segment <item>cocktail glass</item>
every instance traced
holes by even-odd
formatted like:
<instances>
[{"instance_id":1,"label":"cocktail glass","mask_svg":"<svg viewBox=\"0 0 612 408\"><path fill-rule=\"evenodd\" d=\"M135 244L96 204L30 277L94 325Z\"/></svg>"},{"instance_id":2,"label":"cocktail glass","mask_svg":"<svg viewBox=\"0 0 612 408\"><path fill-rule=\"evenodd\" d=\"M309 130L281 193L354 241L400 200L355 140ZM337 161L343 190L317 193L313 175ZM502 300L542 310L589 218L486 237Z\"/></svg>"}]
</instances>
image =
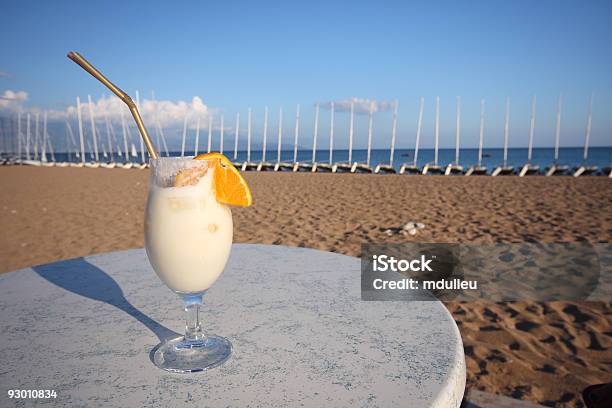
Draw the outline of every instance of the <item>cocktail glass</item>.
<instances>
[{"instance_id":1,"label":"cocktail glass","mask_svg":"<svg viewBox=\"0 0 612 408\"><path fill-rule=\"evenodd\" d=\"M181 373L202 371L220 365L230 357L232 350L230 341L222 337L204 333L200 321L200 309L204 294L222 273L230 253L233 233L232 216L229 207L216 201L213 183L214 166L210 160L195 160L191 158L167 158L151 159L150 183L145 218L145 247L150 263L159 277L168 287L182 298L186 315L186 327L184 336L166 341L157 346L154 355L154 363L164 370ZM176 184L179 179L183 182Z\"/></svg>"}]
</instances>

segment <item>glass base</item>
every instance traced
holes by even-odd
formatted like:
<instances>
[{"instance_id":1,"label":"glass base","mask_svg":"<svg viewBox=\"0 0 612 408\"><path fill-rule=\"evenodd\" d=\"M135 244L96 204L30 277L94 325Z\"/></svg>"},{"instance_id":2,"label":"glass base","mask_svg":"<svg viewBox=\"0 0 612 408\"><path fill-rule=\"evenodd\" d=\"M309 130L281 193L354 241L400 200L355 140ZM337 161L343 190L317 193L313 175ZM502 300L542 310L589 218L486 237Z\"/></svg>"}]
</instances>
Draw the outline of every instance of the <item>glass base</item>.
<instances>
[{"instance_id":1,"label":"glass base","mask_svg":"<svg viewBox=\"0 0 612 408\"><path fill-rule=\"evenodd\" d=\"M153 358L155 366L170 372L181 373L187 373L204 371L218 366L222 364L231 356L232 350L232 345L230 341L222 337L211 335L202 340L196 341L186 341L183 336L167 341L158 345Z\"/></svg>"}]
</instances>

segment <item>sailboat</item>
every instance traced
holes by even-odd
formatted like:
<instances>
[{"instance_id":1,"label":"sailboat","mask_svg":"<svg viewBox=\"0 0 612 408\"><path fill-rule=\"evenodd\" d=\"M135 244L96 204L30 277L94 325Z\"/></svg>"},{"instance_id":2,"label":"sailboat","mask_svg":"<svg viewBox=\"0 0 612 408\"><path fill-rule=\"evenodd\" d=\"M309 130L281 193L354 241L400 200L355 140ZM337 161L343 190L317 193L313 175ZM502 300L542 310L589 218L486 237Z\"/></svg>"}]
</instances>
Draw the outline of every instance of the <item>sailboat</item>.
<instances>
[{"instance_id":1,"label":"sailboat","mask_svg":"<svg viewBox=\"0 0 612 408\"><path fill-rule=\"evenodd\" d=\"M435 122L434 133L434 137L435 141L434 146L434 162L426 164L423 168L422 173L424 175L431 173L437 173L439 174L443 172L441 168L438 163L439 139L439 95L436 98Z\"/></svg>"},{"instance_id":2,"label":"sailboat","mask_svg":"<svg viewBox=\"0 0 612 408\"><path fill-rule=\"evenodd\" d=\"M461 118L461 97L457 95L456 102L456 129L455 152L455 159L453 163L449 163L446 167L444 174L448 176L454 174L463 174L464 169L460 162L460 140Z\"/></svg>"},{"instance_id":3,"label":"sailboat","mask_svg":"<svg viewBox=\"0 0 612 408\"><path fill-rule=\"evenodd\" d=\"M579 167L575 169L573 176L576 177L593 174L597 172L598 168L597 166L587 164L588 158L590 137L592 121L593 93L591 95L589 102L589 107L587 120L587 124L585 132L585 140L583 156L583 164Z\"/></svg>"},{"instance_id":4,"label":"sailboat","mask_svg":"<svg viewBox=\"0 0 612 408\"><path fill-rule=\"evenodd\" d=\"M373 130L373 117L374 103L372 100L369 105L368 116L368 146L367 150L366 163L354 162L350 169L351 173L372 173L373 169L370 167L371 159L372 140Z\"/></svg>"},{"instance_id":5,"label":"sailboat","mask_svg":"<svg viewBox=\"0 0 612 408\"><path fill-rule=\"evenodd\" d=\"M81 160L77 167L84 167L86 159L85 156L84 133L83 129L82 114L81 105L79 95L76 99L77 105L77 118L79 135L80 157Z\"/></svg>"},{"instance_id":6,"label":"sailboat","mask_svg":"<svg viewBox=\"0 0 612 408\"><path fill-rule=\"evenodd\" d=\"M109 168L115 168L118 164L114 161L113 152L113 147L111 135L112 135L111 124L110 120L106 114L104 116L106 129L107 139L107 144L109 149L110 161L107 161L101 164L102 167ZM107 158L106 151L105 149L104 153L104 157Z\"/></svg>"},{"instance_id":7,"label":"sailboat","mask_svg":"<svg viewBox=\"0 0 612 408\"><path fill-rule=\"evenodd\" d=\"M68 120L66 118L65 122L66 132L66 143L68 150L67 165L71 167L75 167L76 161L79 156L77 150L76 144L73 131L71 126ZM71 158L72 156L76 157L74 163Z\"/></svg>"},{"instance_id":8,"label":"sailboat","mask_svg":"<svg viewBox=\"0 0 612 408\"><path fill-rule=\"evenodd\" d=\"M558 164L559 157L560 135L561 118L562 100L562 95L559 95L557 107L556 124L555 141L554 160L552 165L547 169L546 176L561 175L569 173L569 167L566 165L562 165Z\"/></svg>"},{"instance_id":9,"label":"sailboat","mask_svg":"<svg viewBox=\"0 0 612 408\"><path fill-rule=\"evenodd\" d=\"M263 137L262 156L261 161L257 164L256 171L265 171L274 169L274 164L266 161L267 145L268 120L268 108L266 105L264 112L264 120Z\"/></svg>"},{"instance_id":10,"label":"sailboat","mask_svg":"<svg viewBox=\"0 0 612 408\"><path fill-rule=\"evenodd\" d=\"M132 169L133 165L129 158L128 143L128 131L123 110L120 110L120 113L123 139L124 143L123 154L124 163L117 163L117 167L125 169Z\"/></svg>"},{"instance_id":11,"label":"sailboat","mask_svg":"<svg viewBox=\"0 0 612 408\"><path fill-rule=\"evenodd\" d=\"M197 117L196 126L196 131L194 143L194 157L198 156L199 143L199 139L200 131L201 120L200 116Z\"/></svg>"},{"instance_id":12,"label":"sailboat","mask_svg":"<svg viewBox=\"0 0 612 408\"><path fill-rule=\"evenodd\" d=\"M279 109L278 133L277 146L277 161L274 167L274 171L290 171L292 168L292 164L287 162L282 162L282 141L283 133L282 135L283 119L283 111L281 106Z\"/></svg>"},{"instance_id":13,"label":"sailboat","mask_svg":"<svg viewBox=\"0 0 612 408\"><path fill-rule=\"evenodd\" d=\"M349 141L348 158L346 162L342 162L336 163L332 166L332 173L341 172L351 172L352 162L353 139L354 125L354 101L351 101L350 108L349 133Z\"/></svg>"},{"instance_id":14,"label":"sailboat","mask_svg":"<svg viewBox=\"0 0 612 408\"><path fill-rule=\"evenodd\" d=\"M183 130L182 134L181 151L181 157L184 157L185 153L185 149L187 130L187 114L186 112L184 119Z\"/></svg>"},{"instance_id":15,"label":"sailboat","mask_svg":"<svg viewBox=\"0 0 612 408\"><path fill-rule=\"evenodd\" d=\"M239 133L240 123L240 114L239 111L236 115L235 129L234 132L234 144L233 159L233 164L235 167L239 167L239 164L237 160L238 154Z\"/></svg>"},{"instance_id":16,"label":"sailboat","mask_svg":"<svg viewBox=\"0 0 612 408\"><path fill-rule=\"evenodd\" d=\"M251 152L252 130L252 110L249 106L248 110L247 123L247 157L246 161L242 163L241 168L242 171L248 171L253 170L257 168L257 164L252 162L251 161ZM209 151L210 149L210 120L209 122Z\"/></svg>"},{"instance_id":17,"label":"sailboat","mask_svg":"<svg viewBox=\"0 0 612 408\"><path fill-rule=\"evenodd\" d=\"M485 110L484 112L485 104L485 100L481 98L481 102L480 119L479 146L478 155L478 160L477 165L474 165L469 168L464 176L477 175L487 175L487 167L482 165L483 148L484 136L484 118Z\"/></svg>"},{"instance_id":18,"label":"sailboat","mask_svg":"<svg viewBox=\"0 0 612 408\"><path fill-rule=\"evenodd\" d=\"M333 161L334 136L334 125L335 107L335 103L332 101L330 104L330 120L329 143L329 159L328 163L322 162L317 164L313 171L330 172L332 171Z\"/></svg>"},{"instance_id":19,"label":"sailboat","mask_svg":"<svg viewBox=\"0 0 612 408\"><path fill-rule=\"evenodd\" d=\"M13 161L12 160L12 164L21 164L21 161L23 157L22 153L22 149L24 145L23 140L23 136L21 127L22 123L21 111L20 109L17 113L17 142L18 146L17 149L17 153Z\"/></svg>"},{"instance_id":20,"label":"sailboat","mask_svg":"<svg viewBox=\"0 0 612 408\"><path fill-rule=\"evenodd\" d=\"M506 97L505 107L504 124L504 146L503 161L502 165L497 167L491 174L494 177L500 175L510 175L514 174L514 167L508 165L508 153L509 131L509 124L510 106L510 102L509 97Z\"/></svg>"},{"instance_id":21,"label":"sailboat","mask_svg":"<svg viewBox=\"0 0 612 408\"><path fill-rule=\"evenodd\" d=\"M409 174L416 174L420 173L417 163L419 150L420 138L422 127L422 123L424 104L424 97L420 97L419 110L417 123L417 127L414 156L412 164L406 163L401 165L399 173L402 174L408 173Z\"/></svg>"},{"instance_id":22,"label":"sailboat","mask_svg":"<svg viewBox=\"0 0 612 408\"><path fill-rule=\"evenodd\" d=\"M293 156L292 171L296 172L299 168L298 155L298 144L300 125L300 106L301 105L297 104L296 109L295 125L294 132L294 145Z\"/></svg>"},{"instance_id":23,"label":"sailboat","mask_svg":"<svg viewBox=\"0 0 612 408\"><path fill-rule=\"evenodd\" d=\"M160 123L159 116L156 109L158 107L155 103L155 92L151 90L151 98L154 103L154 107L155 111L153 112L154 122L154 127L156 131L157 143L161 150L162 144L167 158L169 154L168 148L163 130ZM162 143L159 143L160 137Z\"/></svg>"},{"instance_id":24,"label":"sailboat","mask_svg":"<svg viewBox=\"0 0 612 408\"><path fill-rule=\"evenodd\" d=\"M522 167L519 173L519 177L523 177L526 175L532 175L540 173L540 167L536 165L531 164L532 157L533 143L534 134L535 130L536 112L536 96L534 95L532 99L532 104L530 126L528 145L528 160L526 164Z\"/></svg>"},{"instance_id":25,"label":"sailboat","mask_svg":"<svg viewBox=\"0 0 612 408\"><path fill-rule=\"evenodd\" d=\"M47 126L48 120L47 122L48 116L47 111L45 111L43 117L43 132L42 147L41 158L42 166L47 167L52 167L55 165L54 161L49 162L47 156L46 152L49 145L48 138Z\"/></svg>"},{"instance_id":26,"label":"sailboat","mask_svg":"<svg viewBox=\"0 0 612 408\"><path fill-rule=\"evenodd\" d=\"M140 149L140 163L136 163L135 162L134 167L142 170L148 167L148 165L145 154L144 142L143 138L139 137ZM140 104L140 100L139 91L137 90L135 91L136 97L136 103L138 110L142 112L142 110Z\"/></svg>"},{"instance_id":27,"label":"sailboat","mask_svg":"<svg viewBox=\"0 0 612 408\"><path fill-rule=\"evenodd\" d=\"M221 117L220 132L220 136L219 151L223 156L224 152L224 114L222 114Z\"/></svg>"},{"instance_id":28,"label":"sailboat","mask_svg":"<svg viewBox=\"0 0 612 408\"><path fill-rule=\"evenodd\" d=\"M303 162L305 163L295 162L292 170L295 172L304 171L316 172L317 165L316 160L317 141L318 135L319 113L320 106L318 102L315 106L315 122L313 132L313 142L312 151L311 162Z\"/></svg>"},{"instance_id":29,"label":"sailboat","mask_svg":"<svg viewBox=\"0 0 612 408\"><path fill-rule=\"evenodd\" d=\"M31 116L29 112L26 116L26 156L25 160L22 160L22 164L27 165L36 166L40 166L41 162L37 158L34 150L37 136L38 127L37 122L36 121L35 130L34 134L31 134ZM35 122L38 116L36 114L35 118ZM32 147L32 156L30 153ZM34 146L30 147L31 143Z\"/></svg>"},{"instance_id":30,"label":"sailboat","mask_svg":"<svg viewBox=\"0 0 612 408\"><path fill-rule=\"evenodd\" d=\"M95 122L93 110L93 105L92 100L90 95L88 95L88 108L90 119L90 125L93 143L94 143L93 149L93 154L90 153L91 159L91 162L85 163L85 167L94 168L98 168L100 167L98 147L97 140L97 136L95 126ZM92 150L89 140L87 142L89 151L91 152Z\"/></svg>"},{"instance_id":31,"label":"sailboat","mask_svg":"<svg viewBox=\"0 0 612 408\"><path fill-rule=\"evenodd\" d=\"M375 168L373 172L377 174L382 173L396 173L394 166L393 168L394 157L394 153L396 141L397 117L398 106L398 102L396 99L394 102L394 106L392 124L392 134L390 147L390 151L389 164L378 164Z\"/></svg>"}]
</instances>

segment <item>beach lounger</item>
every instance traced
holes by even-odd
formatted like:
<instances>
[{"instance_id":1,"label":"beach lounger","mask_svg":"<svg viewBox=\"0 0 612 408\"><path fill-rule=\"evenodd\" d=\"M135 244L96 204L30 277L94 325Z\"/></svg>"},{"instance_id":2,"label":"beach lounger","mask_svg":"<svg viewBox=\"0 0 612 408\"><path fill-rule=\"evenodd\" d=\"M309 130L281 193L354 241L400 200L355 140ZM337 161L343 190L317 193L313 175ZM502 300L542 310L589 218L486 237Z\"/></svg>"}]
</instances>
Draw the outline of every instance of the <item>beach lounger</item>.
<instances>
[{"instance_id":1,"label":"beach lounger","mask_svg":"<svg viewBox=\"0 0 612 408\"><path fill-rule=\"evenodd\" d=\"M406 163L401 165L400 169L399 174L421 174L421 171L417 165L411 164Z\"/></svg>"},{"instance_id":2,"label":"beach lounger","mask_svg":"<svg viewBox=\"0 0 612 408\"><path fill-rule=\"evenodd\" d=\"M352 165L349 163L337 163L332 166L332 173L343 173L350 172Z\"/></svg>"},{"instance_id":3,"label":"beach lounger","mask_svg":"<svg viewBox=\"0 0 612 408\"><path fill-rule=\"evenodd\" d=\"M567 175L569 172L569 167L566 165L558 165L554 164L548 168L545 174L546 176L563 175Z\"/></svg>"},{"instance_id":4,"label":"beach lounger","mask_svg":"<svg viewBox=\"0 0 612 408\"><path fill-rule=\"evenodd\" d=\"M352 166L350 172L353 173L372 173L373 169L366 164L365 163L361 163L355 162Z\"/></svg>"},{"instance_id":5,"label":"beach lounger","mask_svg":"<svg viewBox=\"0 0 612 408\"><path fill-rule=\"evenodd\" d=\"M597 173L598 167L596 166L592 166L584 165L574 169L573 176L573 177L577 177L590 175L594 175Z\"/></svg>"},{"instance_id":6,"label":"beach lounger","mask_svg":"<svg viewBox=\"0 0 612 408\"><path fill-rule=\"evenodd\" d=\"M260 162L257 164L256 171L260 172L261 171L271 171L273 170L275 165L274 163L266 162Z\"/></svg>"},{"instance_id":7,"label":"beach lounger","mask_svg":"<svg viewBox=\"0 0 612 408\"><path fill-rule=\"evenodd\" d=\"M472 166L466 171L465 176L478 175L487 175L487 166L477 165L476 166Z\"/></svg>"},{"instance_id":8,"label":"beach lounger","mask_svg":"<svg viewBox=\"0 0 612 408\"><path fill-rule=\"evenodd\" d=\"M436 164L427 164L423 167L422 172L423 175L432 174L443 174L443 172L442 167Z\"/></svg>"},{"instance_id":9,"label":"beach lounger","mask_svg":"<svg viewBox=\"0 0 612 408\"><path fill-rule=\"evenodd\" d=\"M313 163L305 163L296 162L293 166L292 171L295 172L312 172Z\"/></svg>"},{"instance_id":10,"label":"beach lounger","mask_svg":"<svg viewBox=\"0 0 612 408\"><path fill-rule=\"evenodd\" d=\"M273 170L276 172L288 171L292 171L293 167L293 165L292 163L284 162L277 162L275 165Z\"/></svg>"},{"instance_id":11,"label":"beach lounger","mask_svg":"<svg viewBox=\"0 0 612 408\"><path fill-rule=\"evenodd\" d=\"M241 172L242 171L253 171L257 169L258 164L253 162L250 162L244 161L240 167Z\"/></svg>"},{"instance_id":12,"label":"beach lounger","mask_svg":"<svg viewBox=\"0 0 612 408\"><path fill-rule=\"evenodd\" d=\"M540 167L536 165L531 165L530 163L526 163L521 169L519 173L519 177L523 177L527 175L539 175L540 173Z\"/></svg>"},{"instance_id":13,"label":"beach lounger","mask_svg":"<svg viewBox=\"0 0 612 408\"><path fill-rule=\"evenodd\" d=\"M502 165L504 166L499 166L493 171L491 175L492 177L513 175L515 174L515 170L513 166L512 166Z\"/></svg>"},{"instance_id":14,"label":"beach lounger","mask_svg":"<svg viewBox=\"0 0 612 408\"><path fill-rule=\"evenodd\" d=\"M328 163L315 163L311 171L314 172L332 172L332 168L333 166Z\"/></svg>"},{"instance_id":15,"label":"beach lounger","mask_svg":"<svg viewBox=\"0 0 612 408\"><path fill-rule=\"evenodd\" d=\"M390 165L386 164L379 164L375 167L374 172L376 174L392 174L396 173L396 171L394 167Z\"/></svg>"},{"instance_id":16,"label":"beach lounger","mask_svg":"<svg viewBox=\"0 0 612 408\"><path fill-rule=\"evenodd\" d=\"M451 175L456 175L463 174L464 170L463 166L456 164L450 164L446 166L444 173L444 175L448 176Z\"/></svg>"}]
</instances>

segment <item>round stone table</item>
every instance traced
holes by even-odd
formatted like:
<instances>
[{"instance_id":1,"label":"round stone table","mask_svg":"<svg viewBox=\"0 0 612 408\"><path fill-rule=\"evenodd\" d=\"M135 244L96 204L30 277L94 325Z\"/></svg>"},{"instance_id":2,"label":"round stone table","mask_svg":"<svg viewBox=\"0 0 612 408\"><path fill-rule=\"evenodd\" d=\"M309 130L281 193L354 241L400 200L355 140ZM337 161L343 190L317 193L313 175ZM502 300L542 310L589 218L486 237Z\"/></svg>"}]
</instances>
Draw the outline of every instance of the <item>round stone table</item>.
<instances>
[{"instance_id":1,"label":"round stone table","mask_svg":"<svg viewBox=\"0 0 612 408\"><path fill-rule=\"evenodd\" d=\"M0 275L0 344L3 362L0 366L0 407L32 405L33 400L8 400L7 391L11 389L48 389L57 391L57 399L35 401L54 405L127 407L132 406L236 406L271 407L304 406L459 407L465 387L465 363L461 338L454 320L442 304L436 301L362 301L360 295L360 259L310 249L236 244L226 270L206 295L202 321L206 330L229 338L235 348L232 356L223 366L197 374L172 374L156 368L151 361L151 350L164 338L175 336L184 329L181 300L162 284L152 270L143 249L109 253L53 263Z\"/></svg>"}]
</instances>

